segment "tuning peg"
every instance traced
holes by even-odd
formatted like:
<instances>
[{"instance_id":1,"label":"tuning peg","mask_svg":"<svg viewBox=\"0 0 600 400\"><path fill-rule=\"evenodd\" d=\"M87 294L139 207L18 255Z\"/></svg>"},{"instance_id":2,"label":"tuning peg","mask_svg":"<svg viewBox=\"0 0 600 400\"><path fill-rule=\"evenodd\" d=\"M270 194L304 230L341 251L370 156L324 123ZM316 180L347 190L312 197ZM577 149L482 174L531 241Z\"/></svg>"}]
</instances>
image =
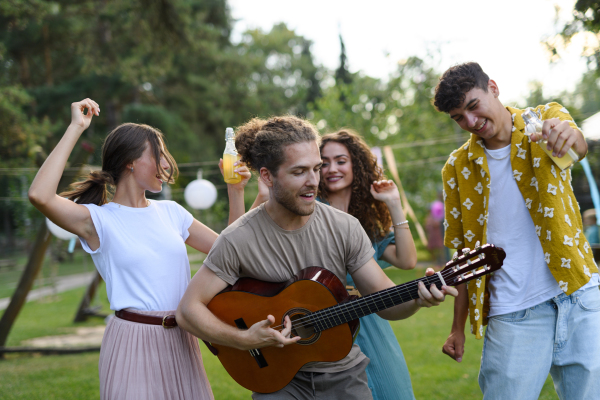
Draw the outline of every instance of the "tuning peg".
<instances>
[{"instance_id":1,"label":"tuning peg","mask_svg":"<svg viewBox=\"0 0 600 400\"><path fill-rule=\"evenodd\" d=\"M454 261L458 260L459 256L457 251L455 251L452 257L453 261Z\"/></svg>"},{"instance_id":2,"label":"tuning peg","mask_svg":"<svg viewBox=\"0 0 600 400\"><path fill-rule=\"evenodd\" d=\"M475 245L475 249L477 250L481 249L481 246L480 241L477 241Z\"/></svg>"},{"instance_id":3,"label":"tuning peg","mask_svg":"<svg viewBox=\"0 0 600 400\"><path fill-rule=\"evenodd\" d=\"M465 255L469 253L470 252L470 248L463 248L462 251L463 255Z\"/></svg>"}]
</instances>

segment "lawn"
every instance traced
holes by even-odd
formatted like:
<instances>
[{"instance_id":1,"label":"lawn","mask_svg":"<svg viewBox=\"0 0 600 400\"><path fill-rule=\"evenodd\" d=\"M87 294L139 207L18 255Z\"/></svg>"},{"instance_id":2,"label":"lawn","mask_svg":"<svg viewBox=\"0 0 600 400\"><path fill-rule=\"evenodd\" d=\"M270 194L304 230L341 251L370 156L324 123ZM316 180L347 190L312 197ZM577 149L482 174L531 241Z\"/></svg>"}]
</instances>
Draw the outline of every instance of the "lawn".
<instances>
[{"instance_id":1,"label":"lawn","mask_svg":"<svg viewBox=\"0 0 600 400\"><path fill-rule=\"evenodd\" d=\"M410 319L392 322L392 326L405 355L410 372L416 398L429 400L444 399L481 399L481 394L477 382L479 363L483 341L476 341L468 334L464 360L460 365L441 353L441 347L449 331L452 318L453 303L451 299L439 307L422 310ZM50 356L12 355L0 361L0 399L99 399L97 366L98 352L66 356ZM82 324L71 323L84 288L59 294L51 299L27 303L11 332L8 345L13 346L28 338L72 332L76 327L101 324L102 319L92 319ZM200 343L205 366L216 399L250 399L250 393L239 386L228 376L215 357ZM397 284L421 277L422 271L403 271L388 268L387 273ZM549 378L542 391L540 399L558 399ZM101 286L96 302L107 309L105 289Z\"/></svg>"}]
</instances>

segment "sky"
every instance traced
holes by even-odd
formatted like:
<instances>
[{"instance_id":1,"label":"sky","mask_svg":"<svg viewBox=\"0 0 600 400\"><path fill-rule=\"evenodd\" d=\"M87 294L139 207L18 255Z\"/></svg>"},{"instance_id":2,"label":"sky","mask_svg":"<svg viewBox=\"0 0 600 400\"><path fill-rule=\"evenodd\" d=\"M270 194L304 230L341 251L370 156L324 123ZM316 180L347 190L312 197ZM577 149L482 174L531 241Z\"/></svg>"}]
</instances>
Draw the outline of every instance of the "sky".
<instances>
[{"instance_id":1,"label":"sky","mask_svg":"<svg viewBox=\"0 0 600 400\"><path fill-rule=\"evenodd\" d=\"M232 37L234 41L239 40L243 31L250 28L260 28L267 31L276 23L285 22L290 29L314 42L312 49L316 62L331 70L339 66L340 44L338 34L342 35L346 48L350 72L361 71L368 75L385 79L395 70L398 62L412 56L424 58L440 73L455 64L475 60L499 86L502 100L507 104L527 98L531 81L542 81L545 95L556 95L565 90L572 91L587 67L585 60L580 56L583 46L583 38L577 38L558 63L550 63L548 54L541 43L544 39L554 36L570 18L575 0L505 0L501 1L471 0L432 0L419 2L404 0L371 0L367 2L356 2L345 0L305 0L301 2L276 0L229 0L232 17L236 20ZM557 15L556 6L560 9Z\"/></svg>"}]
</instances>

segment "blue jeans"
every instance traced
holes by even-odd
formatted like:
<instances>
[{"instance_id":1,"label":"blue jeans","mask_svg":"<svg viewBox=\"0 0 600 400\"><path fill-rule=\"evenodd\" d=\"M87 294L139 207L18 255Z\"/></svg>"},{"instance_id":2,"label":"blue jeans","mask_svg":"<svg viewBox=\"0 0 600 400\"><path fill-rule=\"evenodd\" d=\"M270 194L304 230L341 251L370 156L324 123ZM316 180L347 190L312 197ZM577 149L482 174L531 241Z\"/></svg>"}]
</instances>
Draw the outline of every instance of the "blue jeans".
<instances>
[{"instance_id":1,"label":"blue jeans","mask_svg":"<svg viewBox=\"0 0 600 400\"><path fill-rule=\"evenodd\" d=\"M557 394L561 400L574 399L579 400L600 399L600 292L596 286L582 291L576 291L570 296L562 294L528 309L489 318L483 349L479 379L479 384L486 400L496 399L500 400L511 399L525 400L538 398L549 371L552 377Z\"/></svg>"}]
</instances>

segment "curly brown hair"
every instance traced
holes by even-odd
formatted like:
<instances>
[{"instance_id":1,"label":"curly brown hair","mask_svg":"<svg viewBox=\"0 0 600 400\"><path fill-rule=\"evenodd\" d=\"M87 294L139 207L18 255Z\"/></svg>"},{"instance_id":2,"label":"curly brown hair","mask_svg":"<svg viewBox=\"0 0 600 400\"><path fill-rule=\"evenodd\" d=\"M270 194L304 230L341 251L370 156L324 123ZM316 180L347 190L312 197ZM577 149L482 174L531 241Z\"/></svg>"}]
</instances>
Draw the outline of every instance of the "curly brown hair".
<instances>
[{"instance_id":1,"label":"curly brown hair","mask_svg":"<svg viewBox=\"0 0 600 400\"><path fill-rule=\"evenodd\" d=\"M375 199L370 192L370 187L373 181L385 179L383 170L377 163L377 157L371 152L369 147L359 134L349 129L343 129L337 132L324 135L321 139L320 151L322 151L325 145L330 142L340 143L347 148L351 158L353 177L351 198L348 213L358 219L364 229L371 239L375 241L384 237L388 234L392 223L391 215L385 203ZM321 179L319 185L319 197L328 203L328 194L324 179Z\"/></svg>"},{"instance_id":2,"label":"curly brown hair","mask_svg":"<svg viewBox=\"0 0 600 400\"><path fill-rule=\"evenodd\" d=\"M466 97L466 93L476 87L481 89L487 93L489 78L478 63L474 62L468 62L462 64L456 65L446 70L440 79L435 89L435 95L433 104L438 111L448 113L452 110L461 106Z\"/></svg>"},{"instance_id":3,"label":"curly brown hair","mask_svg":"<svg viewBox=\"0 0 600 400\"><path fill-rule=\"evenodd\" d=\"M277 116L266 120L254 118L237 128L235 143L242 162L246 163L249 169L258 172L265 166L272 174L277 174L278 169L284 160L284 148L291 144L314 141L319 143L319 136L316 129L309 121L293 116Z\"/></svg>"}]
</instances>

